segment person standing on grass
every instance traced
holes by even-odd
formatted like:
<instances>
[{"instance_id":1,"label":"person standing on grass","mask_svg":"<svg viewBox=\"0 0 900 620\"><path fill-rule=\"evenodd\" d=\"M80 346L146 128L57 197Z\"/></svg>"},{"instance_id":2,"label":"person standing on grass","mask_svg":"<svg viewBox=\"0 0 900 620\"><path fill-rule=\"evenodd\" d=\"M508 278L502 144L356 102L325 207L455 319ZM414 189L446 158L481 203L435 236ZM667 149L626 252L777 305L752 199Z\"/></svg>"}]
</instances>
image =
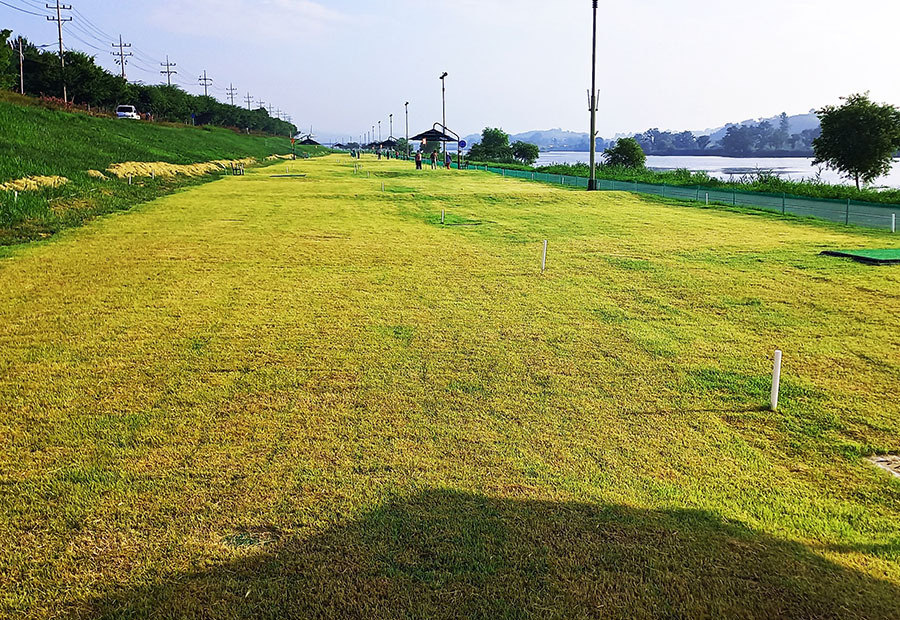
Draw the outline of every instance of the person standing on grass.
<instances>
[{"instance_id":1,"label":"person standing on grass","mask_svg":"<svg viewBox=\"0 0 900 620\"><path fill-rule=\"evenodd\" d=\"M423 159L421 150L416 152L415 158L416 170L422 170L422 167Z\"/></svg>"},{"instance_id":2,"label":"person standing on grass","mask_svg":"<svg viewBox=\"0 0 900 620\"><path fill-rule=\"evenodd\" d=\"M437 168L437 153L436 151L432 151L430 155L431 165L432 170L438 169Z\"/></svg>"},{"instance_id":3,"label":"person standing on grass","mask_svg":"<svg viewBox=\"0 0 900 620\"><path fill-rule=\"evenodd\" d=\"M451 169L452 161L452 156L449 151L445 151L445 167L448 171L449 170Z\"/></svg>"}]
</instances>

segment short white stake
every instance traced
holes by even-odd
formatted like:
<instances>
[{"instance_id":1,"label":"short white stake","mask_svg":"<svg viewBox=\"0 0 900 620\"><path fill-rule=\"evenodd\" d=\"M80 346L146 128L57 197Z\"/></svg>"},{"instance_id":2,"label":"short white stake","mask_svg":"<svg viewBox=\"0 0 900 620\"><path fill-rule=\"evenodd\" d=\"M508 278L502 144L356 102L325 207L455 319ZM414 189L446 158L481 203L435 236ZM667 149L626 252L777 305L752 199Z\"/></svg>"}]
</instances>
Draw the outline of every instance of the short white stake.
<instances>
[{"instance_id":1,"label":"short white stake","mask_svg":"<svg viewBox=\"0 0 900 620\"><path fill-rule=\"evenodd\" d=\"M705 203L708 207L709 203L709 195L708 191L705 195Z\"/></svg>"},{"instance_id":2,"label":"short white stake","mask_svg":"<svg viewBox=\"0 0 900 620\"><path fill-rule=\"evenodd\" d=\"M891 232L896 234L896 214L892 214Z\"/></svg>"},{"instance_id":3,"label":"short white stake","mask_svg":"<svg viewBox=\"0 0 900 620\"><path fill-rule=\"evenodd\" d=\"M442 208L441 217L441 224L443 225L445 221L445 212Z\"/></svg>"},{"instance_id":4,"label":"short white stake","mask_svg":"<svg viewBox=\"0 0 900 620\"><path fill-rule=\"evenodd\" d=\"M130 184L128 185L132 185L132 175L129 175L128 179L129 179L128 183Z\"/></svg>"},{"instance_id":5,"label":"short white stake","mask_svg":"<svg viewBox=\"0 0 900 620\"><path fill-rule=\"evenodd\" d=\"M542 275L545 272L546 268L547 253L548 245L548 240L544 240L543 245L542 265L541 270Z\"/></svg>"},{"instance_id":6,"label":"short white stake","mask_svg":"<svg viewBox=\"0 0 900 620\"><path fill-rule=\"evenodd\" d=\"M155 179L155 174L152 170L151 173L151 179Z\"/></svg>"},{"instance_id":7,"label":"short white stake","mask_svg":"<svg viewBox=\"0 0 900 620\"><path fill-rule=\"evenodd\" d=\"M18 191L14 191L14 200L17 204L18 200Z\"/></svg>"},{"instance_id":8,"label":"short white stake","mask_svg":"<svg viewBox=\"0 0 900 620\"><path fill-rule=\"evenodd\" d=\"M772 387L770 401L770 407L771 411L777 411L779 399L780 382L782 359L782 351L776 350L775 352Z\"/></svg>"}]
</instances>

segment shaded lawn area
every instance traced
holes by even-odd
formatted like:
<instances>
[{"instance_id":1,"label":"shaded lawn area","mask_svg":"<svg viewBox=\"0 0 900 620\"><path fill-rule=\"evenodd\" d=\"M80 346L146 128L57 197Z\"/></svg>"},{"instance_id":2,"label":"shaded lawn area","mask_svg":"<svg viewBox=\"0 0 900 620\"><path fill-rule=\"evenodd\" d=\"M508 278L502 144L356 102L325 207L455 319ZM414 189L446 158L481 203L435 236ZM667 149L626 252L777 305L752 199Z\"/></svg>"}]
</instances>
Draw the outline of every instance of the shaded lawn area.
<instances>
[{"instance_id":1,"label":"shaded lawn area","mask_svg":"<svg viewBox=\"0 0 900 620\"><path fill-rule=\"evenodd\" d=\"M900 334L896 321L900 270L819 256L827 248L900 247L887 233L653 202L621 193L590 194L474 173L412 171L407 163L366 160L360 175L347 155L266 167L169 196L38 244L0 249L0 540L0 612L11 617L556 617L586 616L895 617L900 611L900 485L861 457L898 449ZM782 410L766 411L772 350L785 350ZM542 239L551 240L547 272L539 275Z\"/></svg>"}]
</instances>

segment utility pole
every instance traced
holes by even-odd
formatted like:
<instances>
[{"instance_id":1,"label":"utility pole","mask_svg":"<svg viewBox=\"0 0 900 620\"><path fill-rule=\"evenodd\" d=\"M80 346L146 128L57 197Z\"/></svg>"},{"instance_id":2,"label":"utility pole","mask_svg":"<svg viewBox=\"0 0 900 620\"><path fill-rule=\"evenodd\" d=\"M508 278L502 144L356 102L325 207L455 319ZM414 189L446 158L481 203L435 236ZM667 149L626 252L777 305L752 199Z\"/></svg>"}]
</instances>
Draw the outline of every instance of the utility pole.
<instances>
[{"instance_id":1,"label":"utility pole","mask_svg":"<svg viewBox=\"0 0 900 620\"><path fill-rule=\"evenodd\" d=\"M18 43L19 50L20 80L20 94L24 95L24 66L23 41L23 37L20 35Z\"/></svg>"},{"instance_id":2,"label":"utility pole","mask_svg":"<svg viewBox=\"0 0 900 620\"><path fill-rule=\"evenodd\" d=\"M55 6L46 3L46 8L51 9L56 9L56 17L46 16L47 21L56 21L58 25L59 55L60 55L61 67L63 98L64 102L68 102L65 74L64 48L63 44L62 27L62 23L72 21L71 17L62 18L61 11L66 10L71 10L73 6L60 4L59 0L56 0Z\"/></svg>"},{"instance_id":3,"label":"utility pole","mask_svg":"<svg viewBox=\"0 0 900 620\"><path fill-rule=\"evenodd\" d=\"M170 63L168 55L166 55L166 63L159 63L165 68L159 73L167 75L167 83L170 88L171 86L171 77L173 74L177 74L177 71L172 70L172 66L173 67L177 66L176 63Z\"/></svg>"},{"instance_id":4,"label":"utility pole","mask_svg":"<svg viewBox=\"0 0 900 620\"><path fill-rule=\"evenodd\" d=\"M405 105L406 127L406 140L407 160L410 156L409 133L408 111L409 103L410 102L406 102Z\"/></svg>"},{"instance_id":5,"label":"utility pole","mask_svg":"<svg viewBox=\"0 0 900 620\"><path fill-rule=\"evenodd\" d=\"M260 110L260 109L265 111L266 110L266 106L264 101L260 100L257 104L257 109Z\"/></svg>"},{"instance_id":6,"label":"utility pole","mask_svg":"<svg viewBox=\"0 0 900 620\"><path fill-rule=\"evenodd\" d=\"M121 76L123 80L127 80L125 68L127 63L126 58L133 55L131 52L125 53L123 49L132 47L130 43L123 43L122 36L120 33L118 44L112 42L112 47L117 47L119 52L110 52L114 56L118 56L116 63L121 65Z\"/></svg>"},{"instance_id":7,"label":"utility pole","mask_svg":"<svg viewBox=\"0 0 900 620\"><path fill-rule=\"evenodd\" d=\"M596 56L597 34L597 22L598 0L592 0L593 8L593 39L592 62L592 82L591 91L589 94L589 101L591 117L590 124L590 176L588 186L588 191L593 191L597 190L596 168L596 117L598 105L598 94L596 88Z\"/></svg>"},{"instance_id":8,"label":"utility pole","mask_svg":"<svg viewBox=\"0 0 900 620\"><path fill-rule=\"evenodd\" d=\"M208 78L206 70L204 70L203 75L198 78L199 82L204 88L204 96L208 98L208 86L213 82L212 78Z\"/></svg>"},{"instance_id":9,"label":"utility pole","mask_svg":"<svg viewBox=\"0 0 900 620\"><path fill-rule=\"evenodd\" d=\"M231 105L234 106L234 99L237 92L237 88L233 87L233 83L230 83L230 85L227 90L227 93L230 100Z\"/></svg>"},{"instance_id":10,"label":"utility pole","mask_svg":"<svg viewBox=\"0 0 900 620\"><path fill-rule=\"evenodd\" d=\"M251 104L254 98L251 96L249 92L248 92L245 98L245 99L247 106L248 111L251 110Z\"/></svg>"},{"instance_id":11,"label":"utility pole","mask_svg":"<svg viewBox=\"0 0 900 620\"><path fill-rule=\"evenodd\" d=\"M389 139L393 139L393 114L389 114L390 124L390 130Z\"/></svg>"},{"instance_id":12,"label":"utility pole","mask_svg":"<svg viewBox=\"0 0 900 620\"><path fill-rule=\"evenodd\" d=\"M442 85L442 95L443 117L443 124L442 131L446 136L446 96L445 80L448 76L448 72L444 72L440 78ZM443 143L443 151L446 155L447 144L445 140Z\"/></svg>"},{"instance_id":13,"label":"utility pole","mask_svg":"<svg viewBox=\"0 0 900 620\"><path fill-rule=\"evenodd\" d=\"M269 103L268 106L268 111L270 117L271 115L272 117L274 108L273 104Z\"/></svg>"},{"instance_id":14,"label":"utility pole","mask_svg":"<svg viewBox=\"0 0 900 620\"><path fill-rule=\"evenodd\" d=\"M378 133L379 143L382 142L382 137L381 126L382 122L380 119L378 122Z\"/></svg>"}]
</instances>

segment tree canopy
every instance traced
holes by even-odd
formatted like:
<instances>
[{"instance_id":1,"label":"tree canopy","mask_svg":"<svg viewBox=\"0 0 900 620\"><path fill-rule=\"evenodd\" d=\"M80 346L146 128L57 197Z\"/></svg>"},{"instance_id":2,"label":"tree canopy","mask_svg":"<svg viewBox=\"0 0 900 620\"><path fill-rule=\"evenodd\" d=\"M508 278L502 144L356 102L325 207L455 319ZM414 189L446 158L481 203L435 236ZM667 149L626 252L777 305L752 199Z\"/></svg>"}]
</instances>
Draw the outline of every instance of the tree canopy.
<instances>
[{"instance_id":1,"label":"tree canopy","mask_svg":"<svg viewBox=\"0 0 900 620\"><path fill-rule=\"evenodd\" d=\"M633 138L623 138L616 141L614 145L604 151L605 161L606 165L610 166L640 169L644 168L646 163L646 156L639 143Z\"/></svg>"},{"instance_id":2,"label":"tree canopy","mask_svg":"<svg viewBox=\"0 0 900 620\"><path fill-rule=\"evenodd\" d=\"M889 172L893 164L893 158L900 146L900 110L890 104L879 104L872 102L867 93L851 95L843 99L844 103L838 106L826 106L817 112L821 120L822 133L813 143L815 154L814 165L823 164L854 180L858 190L863 182L867 184Z\"/></svg>"},{"instance_id":3,"label":"tree canopy","mask_svg":"<svg viewBox=\"0 0 900 620\"><path fill-rule=\"evenodd\" d=\"M526 165L531 165L540 157L540 151L537 145L521 141L517 141L511 145L511 148L515 159Z\"/></svg>"}]
</instances>

